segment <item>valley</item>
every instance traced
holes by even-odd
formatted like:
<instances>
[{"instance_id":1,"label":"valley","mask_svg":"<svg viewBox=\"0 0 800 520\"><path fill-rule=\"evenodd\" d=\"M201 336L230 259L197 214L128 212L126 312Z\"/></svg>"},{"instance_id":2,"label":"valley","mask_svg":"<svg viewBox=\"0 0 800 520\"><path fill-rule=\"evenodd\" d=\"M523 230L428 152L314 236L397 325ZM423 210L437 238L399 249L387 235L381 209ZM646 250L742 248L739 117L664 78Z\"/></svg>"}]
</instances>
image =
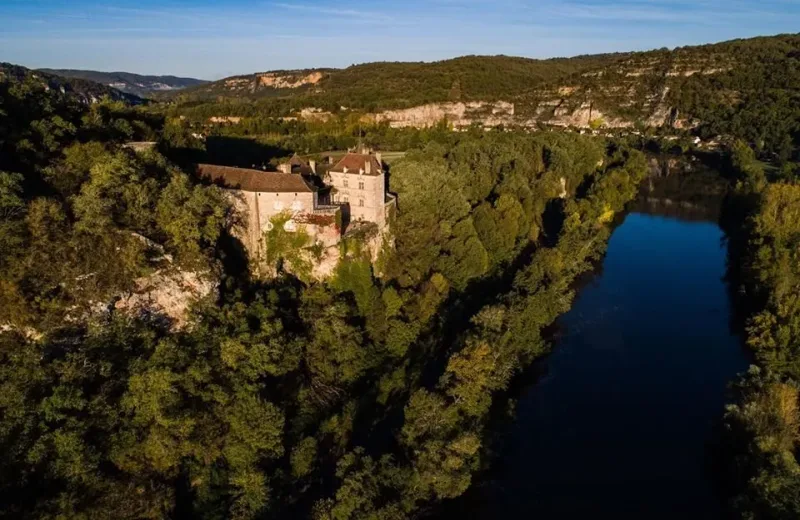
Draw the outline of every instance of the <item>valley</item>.
<instances>
[{"instance_id":1,"label":"valley","mask_svg":"<svg viewBox=\"0 0 800 520\"><path fill-rule=\"evenodd\" d=\"M435 62L376 62L340 68L269 71L212 81L0 66L0 518L309 518L321 520L526 517L715 518L782 520L800 516L800 188L800 35L778 35L671 49L538 60L503 56L470 56Z\"/></svg>"}]
</instances>

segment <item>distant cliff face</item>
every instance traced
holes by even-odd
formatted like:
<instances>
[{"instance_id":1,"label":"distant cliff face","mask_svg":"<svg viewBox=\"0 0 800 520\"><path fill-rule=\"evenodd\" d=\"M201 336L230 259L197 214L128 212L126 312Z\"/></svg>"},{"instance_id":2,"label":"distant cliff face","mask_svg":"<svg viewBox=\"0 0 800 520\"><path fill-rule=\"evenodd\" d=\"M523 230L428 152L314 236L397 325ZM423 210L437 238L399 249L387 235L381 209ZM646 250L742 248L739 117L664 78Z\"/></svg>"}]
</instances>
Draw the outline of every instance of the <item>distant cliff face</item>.
<instances>
[{"instance_id":1,"label":"distant cliff face","mask_svg":"<svg viewBox=\"0 0 800 520\"><path fill-rule=\"evenodd\" d=\"M514 104L501 101L496 102L442 103L424 105L407 109L385 111L374 115L375 122L389 122L390 126L397 128L412 127L422 128L432 126L444 120L456 127L468 126L475 122L492 127L511 123L514 119Z\"/></svg>"},{"instance_id":2,"label":"distant cliff face","mask_svg":"<svg viewBox=\"0 0 800 520\"><path fill-rule=\"evenodd\" d=\"M193 99L205 99L221 97L242 97L246 98L272 95L276 92L289 91L288 95L292 95L292 91L300 89L306 90L320 83L326 76L326 70L302 70L300 71L279 71L258 73L249 75L231 77L215 82L201 85L187 90L186 95ZM180 91L177 95L183 95Z\"/></svg>"}]
</instances>

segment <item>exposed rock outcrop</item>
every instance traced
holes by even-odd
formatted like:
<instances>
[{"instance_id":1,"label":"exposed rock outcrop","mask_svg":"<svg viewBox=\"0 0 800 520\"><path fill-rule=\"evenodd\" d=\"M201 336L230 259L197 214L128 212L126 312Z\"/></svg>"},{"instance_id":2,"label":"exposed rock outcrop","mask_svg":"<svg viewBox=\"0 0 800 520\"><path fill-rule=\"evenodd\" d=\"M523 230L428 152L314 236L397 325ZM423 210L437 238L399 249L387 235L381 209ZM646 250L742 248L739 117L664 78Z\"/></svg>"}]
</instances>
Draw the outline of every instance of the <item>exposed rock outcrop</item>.
<instances>
[{"instance_id":1,"label":"exposed rock outcrop","mask_svg":"<svg viewBox=\"0 0 800 520\"><path fill-rule=\"evenodd\" d=\"M224 124L236 124L241 123L242 117L232 116L211 116L208 121L211 123Z\"/></svg>"},{"instance_id":2,"label":"exposed rock outcrop","mask_svg":"<svg viewBox=\"0 0 800 520\"><path fill-rule=\"evenodd\" d=\"M150 275L136 280L134 290L129 294L117 300L113 307L117 310L135 315L161 316L169 320L172 326L176 328L182 328L188 325L188 312L192 304L215 293L218 288L218 282L210 275L189 271L183 271L175 269L157 271Z\"/></svg>"},{"instance_id":3,"label":"exposed rock outcrop","mask_svg":"<svg viewBox=\"0 0 800 520\"><path fill-rule=\"evenodd\" d=\"M260 86L278 89L293 89L308 85L313 85L318 83L322 80L324 76L322 72L316 71L305 75L285 74L272 72L259 74L257 76Z\"/></svg>"},{"instance_id":4,"label":"exposed rock outcrop","mask_svg":"<svg viewBox=\"0 0 800 520\"><path fill-rule=\"evenodd\" d=\"M255 93L263 89L295 89L318 84L325 76L324 72L316 71L311 72L305 71L300 71L296 72L271 72L259 73L254 75L234 77L222 80L221 87L230 94L240 94ZM204 90L213 89L215 84L214 84L199 90Z\"/></svg>"},{"instance_id":5,"label":"exposed rock outcrop","mask_svg":"<svg viewBox=\"0 0 800 520\"><path fill-rule=\"evenodd\" d=\"M562 105L553 110L553 116L549 118L543 117L543 113L539 112L539 116L530 121L529 124L533 124L536 122L541 122L552 125L565 127L569 126L581 128L588 128L594 125L615 128L626 128L634 126L632 122L624 119L608 115L596 108L589 102L583 102L578 107L573 108Z\"/></svg>"},{"instance_id":6,"label":"exposed rock outcrop","mask_svg":"<svg viewBox=\"0 0 800 520\"><path fill-rule=\"evenodd\" d=\"M324 122L329 120L334 115L331 113L318 108L310 107L309 108L305 108L300 111L299 116L300 119L311 121L319 121Z\"/></svg>"},{"instance_id":7,"label":"exposed rock outcrop","mask_svg":"<svg viewBox=\"0 0 800 520\"><path fill-rule=\"evenodd\" d=\"M402 110L389 110L376 114L373 118L378 122L389 122L390 126L397 128L411 127L422 128L433 126L444 120L451 123L455 128L469 126L474 123L479 123L484 126L491 127L508 124L514 120L515 109L514 104L502 101L496 102L440 103L429 104Z\"/></svg>"}]
</instances>

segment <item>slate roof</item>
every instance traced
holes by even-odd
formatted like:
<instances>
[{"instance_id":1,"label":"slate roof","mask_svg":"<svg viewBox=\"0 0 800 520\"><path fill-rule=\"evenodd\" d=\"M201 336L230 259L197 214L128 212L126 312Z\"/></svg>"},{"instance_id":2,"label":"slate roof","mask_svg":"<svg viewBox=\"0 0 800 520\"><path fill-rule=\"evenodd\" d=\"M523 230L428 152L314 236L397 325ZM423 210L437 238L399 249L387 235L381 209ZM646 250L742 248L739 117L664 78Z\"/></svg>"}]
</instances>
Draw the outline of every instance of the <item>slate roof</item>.
<instances>
[{"instance_id":1,"label":"slate roof","mask_svg":"<svg viewBox=\"0 0 800 520\"><path fill-rule=\"evenodd\" d=\"M375 156L371 154L365 154L347 153L330 171L343 172L345 167L348 169L348 173L358 173L362 169L366 170L366 163L371 163L371 169L369 175L379 175L382 170L382 166Z\"/></svg>"},{"instance_id":2,"label":"slate roof","mask_svg":"<svg viewBox=\"0 0 800 520\"><path fill-rule=\"evenodd\" d=\"M284 193L289 192L313 192L313 188L299 174L290 174L224 166L205 164L198 164L197 173L199 177L218 185L228 188L252 192Z\"/></svg>"}]
</instances>

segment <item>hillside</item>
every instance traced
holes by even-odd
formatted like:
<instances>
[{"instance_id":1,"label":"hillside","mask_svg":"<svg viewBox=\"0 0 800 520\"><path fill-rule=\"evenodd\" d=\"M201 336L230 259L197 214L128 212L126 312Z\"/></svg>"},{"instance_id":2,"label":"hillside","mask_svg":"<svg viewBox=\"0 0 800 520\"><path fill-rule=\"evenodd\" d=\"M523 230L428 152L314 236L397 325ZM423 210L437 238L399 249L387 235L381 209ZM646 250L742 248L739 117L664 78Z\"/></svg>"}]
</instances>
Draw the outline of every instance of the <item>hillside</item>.
<instances>
[{"instance_id":1,"label":"hillside","mask_svg":"<svg viewBox=\"0 0 800 520\"><path fill-rule=\"evenodd\" d=\"M107 97L115 101L123 101L133 104L139 104L143 102L140 97L90 80L79 78L68 78L48 72L33 70L17 65L0 62L0 82L11 80L18 82L31 81L44 86L48 89L60 91L65 95L87 104L93 103Z\"/></svg>"},{"instance_id":2,"label":"hillside","mask_svg":"<svg viewBox=\"0 0 800 520\"><path fill-rule=\"evenodd\" d=\"M175 91L189 87L203 85L208 81L192 78L187 78L172 76L142 75L125 72L106 72L86 70L60 69L39 69L40 71L68 78L82 79L102 84L139 97L149 97L154 93Z\"/></svg>"},{"instance_id":3,"label":"hillside","mask_svg":"<svg viewBox=\"0 0 800 520\"><path fill-rule=\"evenodd\" d=\"M773 121L773 115L760 100L769 99L788 113L786 119L794 120L800 94L800 35L782 35L666 50L539 60L501 56L471 56L431 63L369 63L345 68L261 73L225 79L169 95L182 115L202 117L223 116L302 116L304 107L334 114L344 111L373 114L376 121L387 121L393 126L429 126L444 118L458 126L479 122L486 126L515 125L534 127L540 124L582 127L605 126L609 127L660 126L695 129L707 134L734 133L756 142L773 140L770 146L778 146L784 135L796 131L793 124Z\"/></svg>"},{"instance_id":4,"label":"hillside","mask_svg":"<svg viewBox=\"0 0 800 520\"><path fill-rule=\"evenodd\" d=\"M252 217L236 207L240 196L185 172L169 159L188 143L169 144L170 132L148 111L118 103L81 104L34 79L41 75L19 68L22 85L14 77L0 83L0 416L0 501L8 518L160 518L303 519L418 518L435 502L462 494L485 459L493 394L503 396L512 375L546 352L547 327L570 306L572 281L601 256L614 216L634 194L647 166L641 153L574 134L449 133L438 145L416 150L392 166L391 190L405 201L402 211L390 212L392 239L384 242L381 277L375 276L368 249L368 226L344 235L343 257L328 284L298 278L284 268L289 264L300 273L301 252L319 259L321 243L309 243L305 224L293 228L256 215L272 277L255 277L232 234ZM571 224L544 241L548 212L558 203ZM129 140L156 140L161 132L161 147L135 151L125 145ZM385 439L374 447L375 465L360 440ZM429 392L421 380L422 373L440 382ZM429 428L430 416L442 418L436 431ZM275 173L284 183L303 180ZM497 355L487 356L482 345L492 345ZM349 495L362 505L348 509Z\"/></svg>"}]
</instances>

